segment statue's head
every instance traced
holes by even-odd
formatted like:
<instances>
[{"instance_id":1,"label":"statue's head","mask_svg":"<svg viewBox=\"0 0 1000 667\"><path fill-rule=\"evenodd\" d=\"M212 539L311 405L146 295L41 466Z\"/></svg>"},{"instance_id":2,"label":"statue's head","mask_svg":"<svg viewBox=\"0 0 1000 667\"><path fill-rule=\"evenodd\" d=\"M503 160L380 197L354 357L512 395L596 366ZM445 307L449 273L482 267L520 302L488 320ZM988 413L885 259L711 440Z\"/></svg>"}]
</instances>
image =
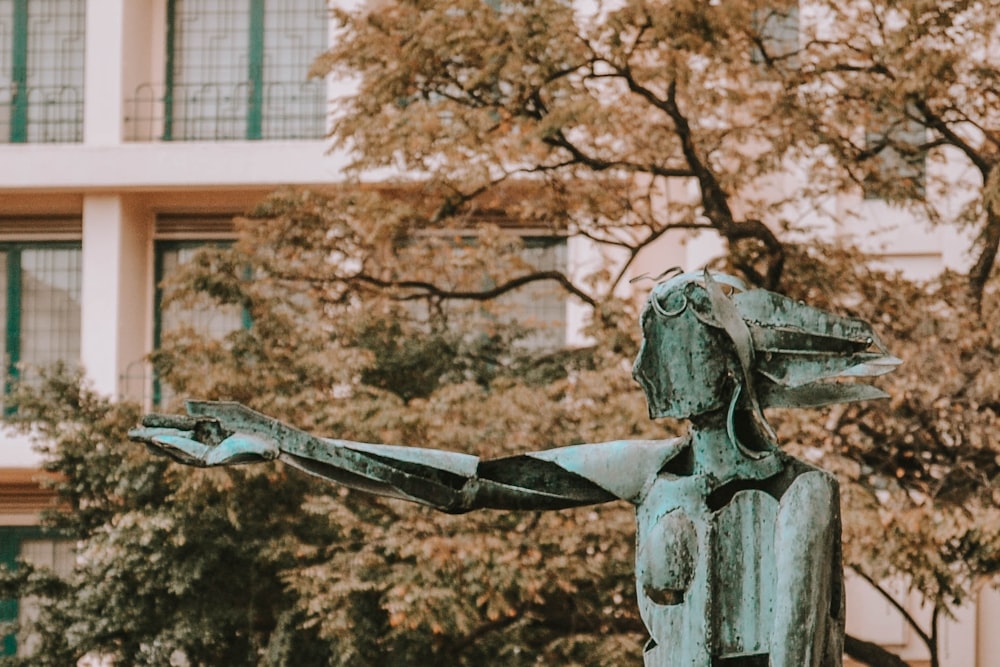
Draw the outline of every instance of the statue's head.
<instances>
[{"instance_id":1,"label":"statue's head","mask_svg":"<svg viewBox=\"0 0 1000 667\"><path fill-rule=\"evenodd\" d=\"M641 315L643 341L632 372L646 394L651 418L667 417L688 418L723 409L752 411L763 422L762 407L807 407L885 397L884 393L868 385L827 381L835 378L882 375L900 363L890 355L866 322L825 312L762 289L747 289L739 279L723 274L708 271L675 275L653 287Z\"/></svg>"},{"instance_id":2,"label":"statue's head","mask_svg":"<svg viewBox=\"0 0 1000 667\"><path fill-rule=\"evenodd\" d=\"M640 318L643 335L642 343L633 368L633 375L645 392L651 418L669 417L687 418L726 407L734 388L738 363L733 346L723 330L713 324L712 305L701 275L681 274L655 286L649 296ZM734 282L730 277L716 274L716 279L729 290L743 289L742 283Z\"/></svg>"}]
</instances>

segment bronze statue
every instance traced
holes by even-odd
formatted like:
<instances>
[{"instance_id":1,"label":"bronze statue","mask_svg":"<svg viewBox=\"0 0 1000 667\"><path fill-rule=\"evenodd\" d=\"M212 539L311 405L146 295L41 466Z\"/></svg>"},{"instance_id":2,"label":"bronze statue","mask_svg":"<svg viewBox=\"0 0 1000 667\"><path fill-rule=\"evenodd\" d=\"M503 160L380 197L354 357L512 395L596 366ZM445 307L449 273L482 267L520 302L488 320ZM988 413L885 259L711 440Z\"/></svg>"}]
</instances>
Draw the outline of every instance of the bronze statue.
<instances>
[{"instance_id":1,"label":"bronze statue","mask_svg":"<svg viewBox=\"0 0 1000 667\"><path fill-rule=\"evenodd\" d=\"M692 428L683 438L642 441L628 440L572 446L490 460L456 452L318 438L231 402L188 402L189 416L150 415L130 436L181 462L199 467L277 460L352 488L422 503L446 512L460 513L479 508L546 510L621 500L634 504L637 518L636 582L641 615L651 637L643 653L646 667L829 667L841 665L844 617L838 488L833 476L779 451L762 409L772 406L806 407L885 397L872 386L837 381L841 377L881 375L898 365L866 323L821 311L765 290L749 289L730 275L706 272L675 275L654 287L641 314L643 342L632 373L646 394L650 417L688 418Z\"/></svg>"}]
</instances>

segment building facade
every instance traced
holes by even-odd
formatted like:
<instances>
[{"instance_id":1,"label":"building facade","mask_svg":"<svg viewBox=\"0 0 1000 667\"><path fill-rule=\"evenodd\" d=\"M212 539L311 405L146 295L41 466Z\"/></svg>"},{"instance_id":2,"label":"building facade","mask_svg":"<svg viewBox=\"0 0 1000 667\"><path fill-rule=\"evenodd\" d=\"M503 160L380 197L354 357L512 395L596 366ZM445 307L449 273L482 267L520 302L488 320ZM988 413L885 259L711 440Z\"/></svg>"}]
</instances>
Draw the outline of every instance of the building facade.
<instances>
[{"instance_id":1,"label":"building facade","mask_svg":"<svg viewBox=\"0 0 1000 667\"><path fill-rule=\"evenodd\" d=\"M0 0L0 99L0 308L4 382L27 367L61 361L81 365L95 387L107 395L151 402L158 391L146 360L171 317L160 311L156 285L194 246L232 239L231 220L278 186L324 186L341 181L347 160L324 142L329 101L342 91L340 82L308 79L309 64L331 39L324 0ZM68 568L72 549L39 529L39 512L53 500L37 483L39 461L25 440L3 433L0 448L0 563L11 564L19 557ZM961 263L960 244L941 230L914 234L910 221L875 198L835 201L832 209L857 212L861 218L888 220L880 237L865 240L873 254L920 277ZM983 656L1000 656L1000 640L986 631L985 618L999 618L1000 602L990 596L946 629L946 666L996 665ZM851 631L922 659L904 624L858 585L856 611L850 615ZM666 250L687 266L698 266L721 250L715 238L692 236ZM555 251L554 261L585 268L587 245L572 238ZM0 602L0 620L30 620L33 601ZM0 654L30 649L30 637L7 636ZM582 315L564 303L562 313L570 341Z\"/></svg>"}]
</instances>

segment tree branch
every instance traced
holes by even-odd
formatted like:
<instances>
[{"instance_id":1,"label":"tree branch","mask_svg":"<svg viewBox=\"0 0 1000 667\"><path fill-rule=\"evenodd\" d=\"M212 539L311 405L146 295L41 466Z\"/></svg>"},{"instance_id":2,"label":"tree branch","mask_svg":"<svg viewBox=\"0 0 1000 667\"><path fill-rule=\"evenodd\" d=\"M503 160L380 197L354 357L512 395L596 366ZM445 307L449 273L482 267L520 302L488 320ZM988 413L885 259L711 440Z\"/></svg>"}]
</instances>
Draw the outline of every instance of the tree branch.
<instances>
[{"instance_id":1,"label":"tree branch","mask_svg":"<svg viewBox=\"0 0 1000 667\"><path fill-rule=\"evenodd\" d=\"M924 99L917 99L912 102L914 107L918 110L923 117L921 121L928 127L938 132L946 139L948 143L963 152L966 156L979 170L985 182L992 165L967 142L960 137L955 132L942 118L932 111Z\"/></svg>"},{"instance_id":2,"label":"tree branch","mask_svg":"<svg viewBox=\"0 0 1000 667\"><path fill-rule=\"evenodd\" d=\"M769 289L774 289L779 282L784 264L784 247L770 229L759 220L736 222L728 202L728 198L717 178L701 157L694 142L694 133L689 122L680 109L677 100L677 81L671 81L665 99L659 97L636 80L627 66L618 70L632 92L641 96L671 119L686 162L699 186L704 214L721 235L731 242L752 238L761 242L770 256L765 273L761 275L752 267L745 264L739 267L754 281Z\"/></svg>"},{"instance_id":3,"label":"tree branch","mask_svg":"<svg viewBox=\"0 0 1000 667\"><path fill-rule=\"evenodd\" d=\"M859 639L849 635L845 635L844 652L853 659L873 667L910 667L909 663L905 662L898 656L888 651L877 644Z\"/></svg>"},{"instance_id":4,"label":"tree branch","mask_svg":"<svg viewBox=\"0 0 1000 667\"><path fill-rule=\"evenodd\" d=\"M573 158L575 162L583 165L596 172L602 172L614 169L621 169L629 172L646 173L666 178L683 177L693 177L697 175L689 169L668 168L655 165L643 165L626 161L616 160L604 160L587 154L578 146L569 140L562 130L558 130L543 140L549 145L566 150Z\"/></svg>"},{"instance_id":5,"label":"tree branch","mask_svg":"<svg viewBox=\"0 0 1000 667\"><path fill-rule=\"evenodd\" d=\"M398 297L398 301L408 301L427 297L454 300L488 301L527 284L548 280L558 283L564 290L578 298L591 307L599 305L596 299L573 284L566 275L558 271L540 271L515 278L487 290L447 290L427 281L404 280L398 281L381 279L362 273L356 274L346 279L346 283L354 280L383 289L397 289L418 290L421 294Z\"/></svg>"},{"instance_id":6,"label":"tree branch","mask_svg":"<svg viewBox=\"0 0 1000 667\"><path fill-rule=\"evenodd\" d=\"M932 646L932 637L920 627L913 616L883 587L868 575L855 566L851 566L852 570L863 579L884 597L890 604L903 618L929 648Z\"/></svg>"},{"instance_id":7,"label":"tree branch","mask_svg":"<svg viewBox=\"0 0 1000 667\"><path fill-rule=\"evenodd\" d=\"M931 624L931 634L932 642L928 645L931 661L931 667L939 667L938 645L939 629L939 620L941 608L939 606L935 606L932 613Z\"/></svg>"},{"instance_id":8,"label":"tree branch","mask_svg":"<svg viewBox=\"0 0 1000 667\"><path fill-rule=\"evenodd\" d=\"M1000 247L1000 215L988 210L987 219L977 242L980 247L979 253L975 263L969 273L969 293L974 303L977 312L981 312L984 287L992 272L996 259L997 252Z\"/></svg>"}]
</instances>

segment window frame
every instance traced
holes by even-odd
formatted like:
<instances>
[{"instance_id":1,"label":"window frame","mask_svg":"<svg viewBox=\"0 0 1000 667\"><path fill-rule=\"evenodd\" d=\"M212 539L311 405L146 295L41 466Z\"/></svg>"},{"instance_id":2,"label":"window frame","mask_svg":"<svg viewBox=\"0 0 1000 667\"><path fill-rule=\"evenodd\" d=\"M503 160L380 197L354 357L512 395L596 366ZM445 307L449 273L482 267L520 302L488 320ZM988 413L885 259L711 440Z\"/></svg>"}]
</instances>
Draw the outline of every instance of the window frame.
<instances>
[{"instance_id":1,"label":"window frame","mask_svg":"<svg viewBox=\"0 0 1000 667\"><path fill-rule=\"evenodd\" d=\"M83 139L83 71L81 67L78 86L63 82L58 86L61 91L78 87L77 102L73 103L78 108L72 120L55 120L54 125L57 129L53 140L47 132L41 139L33 139L30 131L33 107L47 106L52 102L45 100L32 104L30 99L33 88L30 84L34 68L30 66L31 54L31 24L32 16L29 10L29 0L10 0L11 39L7 53L11 59L10 84L12 90L9 97L9 125L7 136L0 138L0 142L13 144L30 143L80 143ZM83 0L63 0L80 6L77 12L67 14L80 22L79 52L74 54L81 63L85 59L85 5ZM61 127L68 127L72 138L66 139L58 136ZM65 109L71 104L55 102L54 107ZM41 121L43 127L47 124Z\"/></svg>"},{"instance_id":2,"label":"window frame","mask_svg":"<svg viewBox=\"0 0 1000 667\"><path fill-rule=\"evenodd\" d=\"M165 296L163 286L165 265L165 254L169 252L202 248L207 246L230 247L235 241L232 235L223 234L194 238L158 238L153 241L154 270L153 321L153 351L161 350L163 332L163 302ZM153 406L161 406L163 399L163 385L159 376L154 369L153 374L152 399ZM243 309L241 325L244 330L251 326L250 313Z\"/></svg>"},{"instance_id":3,"label":"window frame","mask_svg":"<svg viewBox=\"0 0 1000 667\"><path fill-rule=\"evenodd\" d=\"M6 272L6 291L5 310L2 314L5 328L5 340L2 352L5 357L4 369L5 375L3 385L0 389L4 398L10 394L14 383L20 379L21 373L18 366L23 360L23 307L22 253L26 250L51 249L78 250L81 254L80 270L82 279L82 242L69 240L0 240L0 253L7 253ZM2 412L9 415L15 410L15 406L5 405ZM62 360L70 363L79 364L79 359L74 360ZM82 334L82 330L77 332L78 339ZM82 312L82 300L80 306Z\"/></svg>"},{"instance_id":4,"label":"window frame","mask_svg":"<svg viewBox=\"0 0 1000 667\"><path fill-rule=\"evenodd\" d=\"M202 128L187 129L178 136L177 125L190 126L198 121L193 118L187 118L178 109L178 77L178 52L180 41L178 3L186 0L167 0L166 15L166 42L162 129L161 140L166 141L241 140L321 139L325 134L325 113L321 113L319 118L320 130L315 133L309 131L273 134L266 130L265 110L269 102L264 95L268 86L278 82L268 81L266 77L267 69L265 60L267 31L266 18L266 0L249 0L247 20L246 89L245 129L242 136L218 136L208 137ZM316 84L321 90L322 104L326 103L327 94L324 81L320 79ZM307 71L302 71L302 85L308 84ZM324 29L324 48L328 47L328 30ZM321 2L322 8L327 9L326 2ZM216 124L221 116L217 113L215 119ZM320 56L318 51L312 58Z\"/></svg>"},{"instance_id":5,"label":"window frame","mask_svg":"<svg viewBox=\"0 0 1000 667\"><path fill-rule=\"evenodd\" d=\"M0 525L0 567L5 567L11 571L16 571L21 555L21 549L23 542L31 540L69 540L56 531L38 525L18 526ZM21 607L19 598L2 598L0 602L0 623L17 623ZM16 656L18 649L17 632L11 632L0 636L0 657L9 657Z\"/></svg>"}]
</instances>

